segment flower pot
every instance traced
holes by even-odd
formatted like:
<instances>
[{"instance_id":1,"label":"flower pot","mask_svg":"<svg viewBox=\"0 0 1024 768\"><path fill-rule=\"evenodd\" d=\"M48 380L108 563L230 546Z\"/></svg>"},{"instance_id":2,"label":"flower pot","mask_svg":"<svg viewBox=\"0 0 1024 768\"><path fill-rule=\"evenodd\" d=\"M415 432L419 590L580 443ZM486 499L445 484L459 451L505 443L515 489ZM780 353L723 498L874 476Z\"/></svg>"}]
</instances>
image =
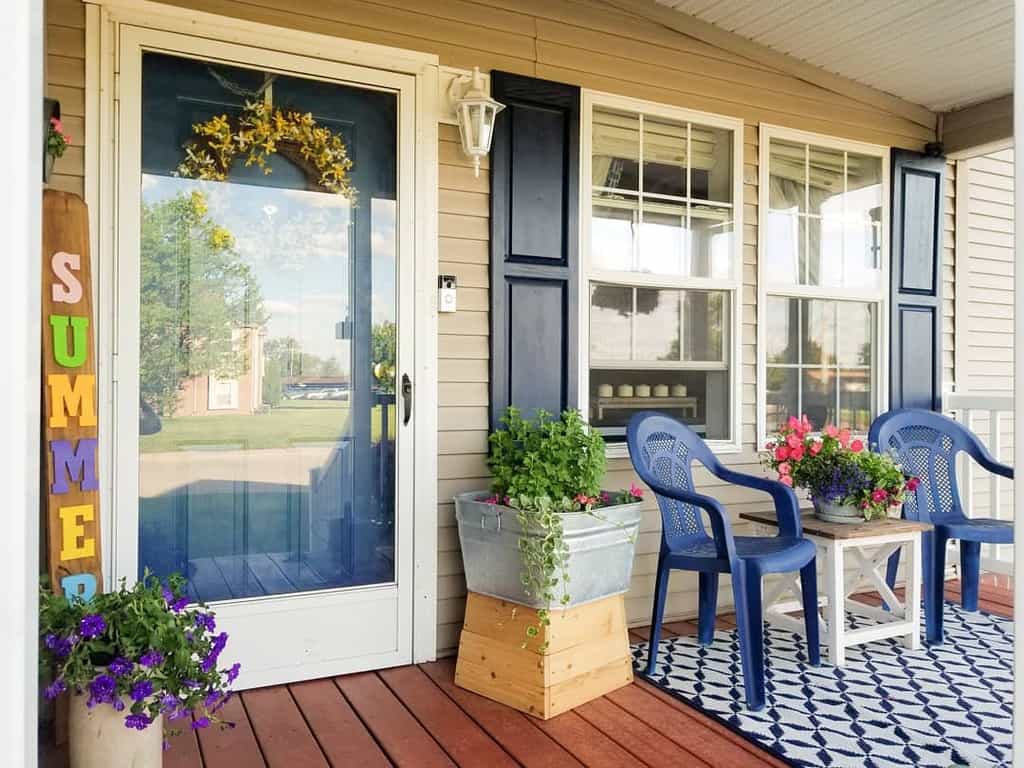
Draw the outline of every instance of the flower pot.
<instances>
[{"instance_id":1,"label":"flower pot","mask_svg":"<svg viewBox=\"0 0 1024 768\"><path fill-rule=\"evenodd\" d=\"M44 154L43 182L48 183L51 178L55 164L56 157L48 153Z\"/></svg>"},{"instance_id":2,"label":"flower pot","mask_svg":"<svg viewBox=\"0 0 1024 768\"><path fill-rule=\"evenodd\" d=\"M815 517L826 522L845 524L860 524L865 522L863 511L857 507L852 505L838 504L817 499L812 499L815 512Z\"/></svg>"},{"instance_id":3,"label":"flower pot","mask_svg":"<svg viewBox=\"0 0 1024 768\"><path fill-rule=\"evenodd\" d=\"M129 710L130 701L125 701L125 711L118 712L108 704L100 704L88 709L86 695L71 695L68 717L68 732L70 768L161 768L163 755L163 717L159 717L144 730L134 730L125 726L125 717Z\"/></svg>"},{"instance_id":4,"label":"flower pot","mask_svg":"<svg viewBox=\"0 0 1024 768\"><path fill-rule=\"evenodd\" d=\"M564 605L557 601L554 607L569 608L623 593L629 590L636 540L639 528L641 502L597 508L593 513L579 512L562 514L563 539L568 549L568 590L571 600ZM535 608L547 607L544 603L526 593L521 580L522 565L519 547L520 535L537 536L528 531L524 534L514 508L478 501L490 494L485 491L476 491L455 496L456 514L468 591L515 602ZM555 588L556 598L561 596L561 585Z\"/></svg>"}]
</instances>

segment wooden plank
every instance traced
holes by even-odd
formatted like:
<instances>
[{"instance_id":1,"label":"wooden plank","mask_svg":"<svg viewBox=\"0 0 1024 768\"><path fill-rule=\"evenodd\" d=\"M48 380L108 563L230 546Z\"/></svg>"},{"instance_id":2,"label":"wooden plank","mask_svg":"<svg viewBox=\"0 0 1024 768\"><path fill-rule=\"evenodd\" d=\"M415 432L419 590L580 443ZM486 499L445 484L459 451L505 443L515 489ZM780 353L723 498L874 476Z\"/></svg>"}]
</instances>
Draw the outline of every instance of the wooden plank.
<instances>
[{"instance_id":1,"label":"wooden plank","mask_svg":"<svg viewBox=\"0 0 1024 768\"><path fill-rule=\"evenodd\" d=\"M280 686L250 690L241 694L249 719L269 768L319 768L328 764L317 742L286 687Z\"/></svg>"},{"instance_id":2,"label":"wooden plank","mask_svg":"<svg viewBox=\"0 0 1024 768\"><path fill-rule=\"evenodd\" d=\"M508 752L515 759L529 768L575 768L583 765L576 758L536 726L533 719L510 708L455 686L454 681L454 660L447 659L420 666L441 688L452 699Z\"/></svg>"},{"instance_id":3,"label":"wooden plank","mask_svg":"<svg viewBox=\"0 0 1024 768\"><path fill-rule=\"evenodd\" d=\"M623 748L611 738L574 712L567 712L545 721L536 721L537 727L563 746L590 768L619 768L623 766L636 764L636 758Z\"/></svg>"},{"instance_id":4,"label":"wooden plank","mask_svg":"<svg viewBox=\"0 0 1024 768\"><path fill-rule=\"evenodd\" d=\"M577 713L594 726L608 735L626 749L654 768L678 768L681 764L691 768L710 765L664 736L630 713L620 708L606 697L588 703L578 708Z\"/></svg>"},{"instance_id":5,"label":"wooden plank","mask_svg":"<svg viewBox=\"0 0 1024 768\"><path fill-rule=\"evenodd\" d=\"M233 723L233 727L212 727L200 730L198 736L202 752L205 768L250 768L266 764L240 697L236 694L225 705L221 712L221 716L226 722Z\"/></svg>"},{"instance_id":6,"label":"wooden plank","mask_svg":"<svg viewBox=\"0 0 1024 768\"><path fill-rule=\"evenodd\" d=\"M203 764L198 742L196 731L186 726L179 726L178 732L166 736L166 741L169 746L163 754L163 768L201 768Z\"/></svg>"},{"instance_id":7,"label":"wooden plank","mask_svg":"<svg viewBox=\"0 0 1024 768\"><path fill-rule=\"evenodd\" d=\"M464 712L418 667L410 666L380 671L379 675L393 692L454 760L461 765L485 765L491 768L505 766L512 768L518 764L503 749Z\"/></svg>"},{"instance_id":8,"label":"wooden plank","mask_svg":"<svg viewBox=\"0 0 1024 768\"><path fill-rule=\"evenodd\" d=\"M251 571L248 566L244 555L231 555L211 558L220 570L221 574L231 591L232 596L236 598L265 595L266 593L260 582Z\"/></svg>"},{"instance_id":9,"label":"wooden plank","mask_svg":"<svg viewBox=\"0 0 1024 768\"><path fill-rule=\"evenodd\" d=\"M325 679L293 684L289 686L296 703L313 732L328 761L335 766L359 766L369 768L380 768L392 765L332 680Z\"/></svg>"},{"instance_id":10,"label":"wooden plank","mask_svg":"<svg viewBox=\"0 0 1024 768\"><path fill-rule=\"evenodd\" d=\"M847 524L833 523L820 520L811 513L805 513L800 516L804 534L832 540L866 538L876 536L918 531L924 532L932 529L932 524L897 518L887 518L868 521L857 524ZM777 519L774 511L758 511L756 512L743 512L738 516L742 519L777 527Z\"/></svg>"},{"instance_id":11,"label":"wooden plank","mask_svg":"<svg viewBox=\"0 0 1024 768\"><path fill-rule=\"evenodd\" d=\"M270 557L262 553L254 553L246 556L248 566L259 581L266 594L285 594L295 591L295 585L288 579L286 575Z\"/></svg>"},{"instance_id":12,"label":"wooden plank","mask_svg":"<svg viewBox=\"0 0 1024 768\"><path fill-rule=\"evenodd\" d=\"M363 673L335 678L336 684L361 719L365 723L389 758L398 766L415 766L419 768L432 768L436 766L454 766L455 764L388 688L375 673Z\"/></svg>"},{"instance_id":13,"label":"wooden plank","mask_svg":"<svg viewBox=\"0 0 1024 768\"><path fill-rule=\"evenodd\" d=\"M189 569L188 582L195 592L199 599L206 602L228 598L232 596L232 592L224 577L212 558L196 558L189 561Z\"/></svg>"},{"instance_id":14,"label":"wooden plank","mask_svg":"<svg viewBox=\"0 0 1024 768\"><path fill-rule=\"evenodd\" d=\"M268 553L269 557L281 570L297 590L314 590L330 586L320 574L294 553L282 552L277 553Z\"/></svg>"}]
</instances>

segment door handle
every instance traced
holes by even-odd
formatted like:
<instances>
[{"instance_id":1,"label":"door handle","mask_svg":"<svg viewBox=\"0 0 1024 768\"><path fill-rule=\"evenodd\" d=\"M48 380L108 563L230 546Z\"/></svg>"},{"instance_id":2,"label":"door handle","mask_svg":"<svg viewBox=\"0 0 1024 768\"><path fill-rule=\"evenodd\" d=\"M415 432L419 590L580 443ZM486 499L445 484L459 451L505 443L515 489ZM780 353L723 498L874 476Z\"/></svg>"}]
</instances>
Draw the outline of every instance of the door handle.
<instances>
[{"instance_id":1,"label":"door handle","mask_svg":"<svg viewBox=\"0 0 1024 768\"><path fill-rule=\"evenodd\" d=\"M403 425L408 425L412 414L412 382L407 373L403 374L402 379L401 392L403 400L403 406L404 412L403 421Z\"/></svg>"}]
</instances>

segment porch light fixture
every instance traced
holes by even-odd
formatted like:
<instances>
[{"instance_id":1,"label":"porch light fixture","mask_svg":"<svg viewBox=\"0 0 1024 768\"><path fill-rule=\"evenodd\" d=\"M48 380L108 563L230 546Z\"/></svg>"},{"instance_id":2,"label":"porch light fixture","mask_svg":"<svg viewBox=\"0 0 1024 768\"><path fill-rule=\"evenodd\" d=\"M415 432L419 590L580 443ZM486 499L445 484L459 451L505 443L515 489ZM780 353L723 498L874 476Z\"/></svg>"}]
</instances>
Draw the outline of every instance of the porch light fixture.
<instances>
[{"instance_id":1,"label":"porch light fixture","mask_svg":"<svg viewBox=\"0 0 1024 768\"><path fill-rule=\"evenodd\" d=\"M475 176L479 176L480 159L489 153L492 139L495 120L497 113L504 109L504 105L489 97L483 86L483 81L478 67L474 67L472 78L461 78L452 82L451 88L455 88L457 83L470 81L461 97L455 100L455 109L464 153L473 159Z\"/></svg>"}]
</instances>

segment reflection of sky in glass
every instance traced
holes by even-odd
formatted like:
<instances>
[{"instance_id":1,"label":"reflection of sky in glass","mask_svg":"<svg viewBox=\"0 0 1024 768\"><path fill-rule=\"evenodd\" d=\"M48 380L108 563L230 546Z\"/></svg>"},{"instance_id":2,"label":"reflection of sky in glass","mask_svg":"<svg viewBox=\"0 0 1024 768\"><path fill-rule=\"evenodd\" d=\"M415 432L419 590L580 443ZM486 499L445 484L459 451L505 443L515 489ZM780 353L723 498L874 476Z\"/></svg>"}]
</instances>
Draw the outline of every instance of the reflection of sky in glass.
<instances>
[{"instance_id":1,"label":"reflection of sky in glass","mask_svg":"<svg viewBox=\"0 0 1024 768\"><path fill-rule=\"evenodd\" d=\"M352 211L345 197L327 193L233 183L213 183L144 173L142 184L143 202L149 204L198 189L207 197L210 219L235 235L239 256L252 267L260 287L267 316L268 338L291 336L300 342L302 350L324 359L337 358L343 371L349 370L349 342L336 339L336 323L351 317L349 304L351 271L350 230ZM361 205L370 205L372 222L371 243L373 263L373 323L395 319L395 261L396 257L395 200L362 200Z\"/></svg>"}]
</instances>

